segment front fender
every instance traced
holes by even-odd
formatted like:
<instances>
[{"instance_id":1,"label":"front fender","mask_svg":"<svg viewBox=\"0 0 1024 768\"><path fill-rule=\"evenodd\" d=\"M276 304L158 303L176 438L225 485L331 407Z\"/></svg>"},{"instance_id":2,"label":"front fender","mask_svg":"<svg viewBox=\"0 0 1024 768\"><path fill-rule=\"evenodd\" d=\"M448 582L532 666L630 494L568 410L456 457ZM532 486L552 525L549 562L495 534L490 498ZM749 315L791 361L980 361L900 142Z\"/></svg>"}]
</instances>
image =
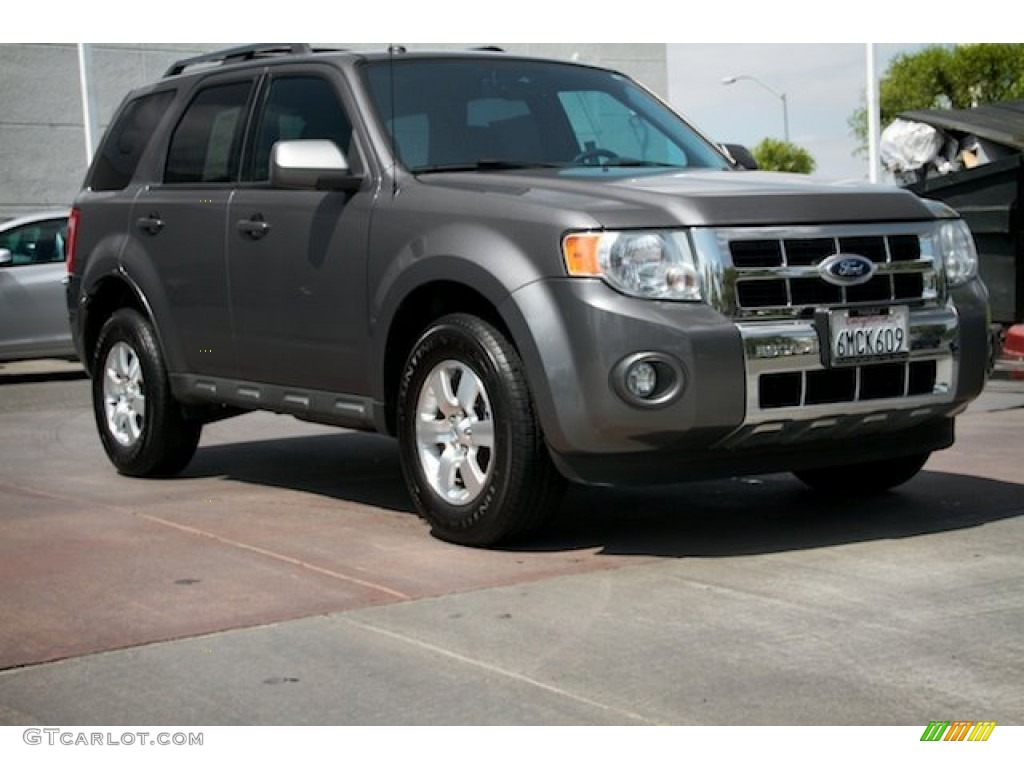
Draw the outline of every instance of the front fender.
<instances>
[{"instance_id":1,"label":"front fender","mask_svg":"<svg viewBox=\"0 0 1024 768\"><path fill-rule=\"evenodd\" d=\"M512 240L510 236L481 225L448 224L396 241L401 235L392 228L380 227L379 222L375 229L387 232L371 246L371 253L393 253L387 260L371 259L369 274L371 299L369 307L370 370L374 372L371 395L379 402L385 402L389 354L395 355L391 345L415 335L434 317L408 316L409 302L426 293L432 293L431 305L417 309L426 313L471 311L483 304L502 317L507 328L519 324L514 317L503 317L507 313L516 314L517 308L507 300L511 294L525 285L543 278L543 270L538 267L538 261L557 265L559 242L553 234L544 243L532 242L537 251L556 249L548 256L542 252L536 258L532 249Z\"/></svg>"}]
</instances>

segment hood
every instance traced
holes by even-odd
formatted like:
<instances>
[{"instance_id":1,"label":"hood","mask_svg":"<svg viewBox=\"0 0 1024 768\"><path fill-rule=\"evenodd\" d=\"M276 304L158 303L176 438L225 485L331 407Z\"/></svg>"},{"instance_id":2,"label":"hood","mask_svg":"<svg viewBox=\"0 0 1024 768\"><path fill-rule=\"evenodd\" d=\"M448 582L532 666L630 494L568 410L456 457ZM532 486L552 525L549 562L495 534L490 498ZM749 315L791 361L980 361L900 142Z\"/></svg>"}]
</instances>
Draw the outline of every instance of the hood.
<instances>
[{"instance_id":1,"label":"hood","mask_svg":"<svg viewBox=\"0 0 1024 768\"><path fill-rule=\"evenodd\" d=\"M755 171L648 169L609 167L575 167L562 169L534 169L522 171L482 171L420 175L419 180L426 185L506 197L503 205L541 206L567 213L586 214L595 220L596 226L610 228L697 226L763 226L923 220L932 217L916 195L894 187L817 181L801 175Z\"/></svg>"}]
</instances>

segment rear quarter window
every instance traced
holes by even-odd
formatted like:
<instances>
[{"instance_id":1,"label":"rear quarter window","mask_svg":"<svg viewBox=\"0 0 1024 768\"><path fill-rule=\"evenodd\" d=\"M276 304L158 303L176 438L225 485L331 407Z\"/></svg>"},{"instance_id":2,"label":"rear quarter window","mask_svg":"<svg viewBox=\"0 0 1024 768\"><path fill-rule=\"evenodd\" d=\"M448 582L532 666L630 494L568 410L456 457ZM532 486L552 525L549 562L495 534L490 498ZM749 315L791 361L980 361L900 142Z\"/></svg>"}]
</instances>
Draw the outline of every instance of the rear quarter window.
<instances>
[{"instance_id":1,"label":"rear quarter window","mask_svg":"<svg viewBox=\"0 0 1024 768\"><path fill-rule=\"evenodd\" d=\"M174 91L161 91L140 97L130 102L122 109L115 122L108 131L98 151L87 185L91 189L99 191L112 191L126 188L134 175L143 152L174 96Z\"/></svg>"}]
</instances>

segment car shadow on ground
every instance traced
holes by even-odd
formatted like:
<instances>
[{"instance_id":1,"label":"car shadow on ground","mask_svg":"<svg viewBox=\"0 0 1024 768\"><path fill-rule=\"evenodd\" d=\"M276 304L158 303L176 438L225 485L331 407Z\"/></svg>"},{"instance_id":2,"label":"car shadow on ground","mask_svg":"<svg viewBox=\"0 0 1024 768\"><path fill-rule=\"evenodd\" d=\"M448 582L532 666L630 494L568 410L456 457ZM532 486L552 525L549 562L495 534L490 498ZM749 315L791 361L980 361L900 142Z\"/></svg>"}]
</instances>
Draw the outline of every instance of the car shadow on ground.
<instances>
[{"instance_id":1,"label":"car shadow on ground","mask_svg":"<svg viewBox=\"0 0 1024 768\"><path fill-rule=\"evenodd\" d=\"M397 444L393 439L371 433L339 433L300 437L293 437L207 446L202 444L181 477L223 477L229 480L312 493L327 497L413 514L414 506L406 490L399 463Z\"/></svg>"},{"instance_id":2,"label":"car shadow on ground","mask_svg":"<svg viewBox=\"0 0 1024 768\"><path fill-rule=\"evenodd\" d=\"M788 474L646 487L602 487L570 486L557 518L544 530L511 551L548 552L593 549L602 554L674 557L725 557L825 547L864 541L904 538L978 526L1024 514L1024 485L971 476L926 470L900 489L868 497L830 497L809 490ZM294 490L410 514L415 511L402 479L396 441L377 435L356 433L301 437L201 447L184 477L222 477L228 480Z\"/></svg>"},{"instance_id":3,"label":"car shadow on ground","mask_svg":"<svg viewBox=\"0 0 1024 768\"><path fill-rule=\"evenodd\" d=\"M868 496L830 497L810 490L790 475L774 475L641 489L574 487L568 496L561 513L545 535L527 547L534 551L596 546L605 554L637 554L670 557L727 557L818 548L858 542L905 538L973 527L1024 515L1024 486L983 478L926 470L911 482L893 491Z\"/></svg>"},{"instance_id":4,"label":"car shadow on ground","mask_svg":"<svg viewBox=\"0 0 1024 768\"><path fill-rule=\"evenodd\" d=\"M0 386L19 384L32 384L59 381L75 381L88 378L84 368L56 371L30 372L22 372L17 370L5 369L4 365L0 363Z\"/></svg>"}]
</instances>

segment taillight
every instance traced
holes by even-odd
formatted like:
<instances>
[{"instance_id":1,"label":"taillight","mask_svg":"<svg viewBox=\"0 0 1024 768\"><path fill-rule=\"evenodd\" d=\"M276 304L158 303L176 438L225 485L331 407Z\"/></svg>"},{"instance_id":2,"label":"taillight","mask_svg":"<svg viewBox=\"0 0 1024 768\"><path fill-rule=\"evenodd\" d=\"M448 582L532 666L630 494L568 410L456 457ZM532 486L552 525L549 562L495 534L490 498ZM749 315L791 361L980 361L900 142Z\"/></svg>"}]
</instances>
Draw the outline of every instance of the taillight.
<instances>
[{"instance_id":1,"label":"taillight","mask_svg":"<svg viewBox=\"0 0 1024 768\"><path fill-rule=\"evenodd\" d=\"M73 274L74 268L74 261L77 239L78 222L80 213L77 208L73 208L70 213L65 240L66 266L68 275Z\"/></svg>"}]
</instances>

